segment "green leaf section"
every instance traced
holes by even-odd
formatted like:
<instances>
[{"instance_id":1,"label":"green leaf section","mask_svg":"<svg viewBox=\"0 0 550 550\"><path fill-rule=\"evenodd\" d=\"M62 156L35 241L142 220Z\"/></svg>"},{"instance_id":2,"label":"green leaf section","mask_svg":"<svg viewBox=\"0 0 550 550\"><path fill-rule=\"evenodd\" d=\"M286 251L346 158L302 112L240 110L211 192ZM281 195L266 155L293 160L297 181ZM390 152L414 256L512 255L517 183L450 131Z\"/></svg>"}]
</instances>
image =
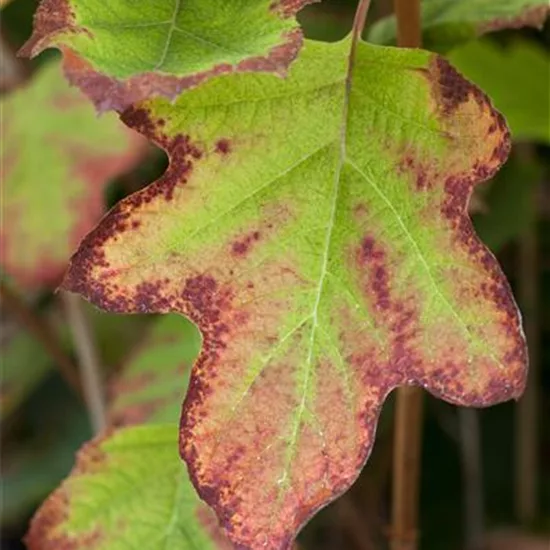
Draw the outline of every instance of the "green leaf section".
<instances>
[{"instance_id":1,"label":"green leaf section","mask_svg":"<svg viewBox=\"0 0 550 550\"><path fill-rule=\"evenodd\" d=\"M47 47L55 46L66 52L66 73L69 80L80 87L102 109L120 109L136 101L154 95L177 96L183 89L196 85L210 76L233 71L271 71L282 75L297 54L302 42L302 34L293 16L303 5L313 0L231 0L162 0L137 4L127 0L104 2L100 0L43 0L36 14L34 33L22 52L28 55L35 55Z\"/></svg>"},{"instance_id":2,"label":"green leaf section","mask_svg":"<svg viewBox=\"0 0 550 550\"><path fill-rule=\"evenodd\" d=\"M548 1L537 0L423 0L421 4L421 14L423 34L423 43L427 48L442 52L447 51L461 43L466 42L486 32L508 28L518 28L528 26L541 28L550 10ZM375 23L368 32L368 41L379 44L395 44L397 29L395 16L391 15Z\"/></svg>"},{"instance_id":3,"label":"green leaf section","mask_svg":"<svg viewBox=\"0 0 550 550\"><path fill-rule=\"evenodd\" d=\"M135 165L142 155L144 141L125 128L111 115L99 120L93 108L79 92L69 87L62 75L60 64L55 61L42 68L26 86L3 98L1 103L3 143L1 150L2 212L3 218L0 230L1 265L18 285L31 288L58 284L71 253L83 237L98 221L103 212L103 189L112 178Z\"/></svg>"},{"instance_id":4,"label":"green leaf section","mask_svg":"<svg viewBox=\"0 0 550 550\"><path fill-rule=\"evenodd\" d=\"M51 368L51 359L42 346L26 333L20 331L10 337L8 329L4 337L7 341L2 345L2 359L0 363L0 415L3 419L15 410L32 392L42 381Z\"/></svg>"},{"instance_id":5,"label":"green leaf section","mask_svg":"<svg viewBox=\"0 0 550 550\"><path fill-rule=\"evenodd\" d=\"M143 548L171 550L211 550L230 547L227 542L215 538L213 517L208 509L199 503L186 471L177 454L177 430L173 424L125 428L88 443L79 452L76 465L71 474L47 500L33 519L25 541L29 550L57 550L61 548L76 548L84 550Z\"/></svg>"},{"instance_id":6,"label":"green leaf section","mask_svg":"<svg viewBox=\"0 0 550 550\"><path fill-rule=\"evenodd\" d=\"M486 96L463 78L443 59L425 51L388 49L359 43L351 71L349 65L350 40L334 44L307 43L285 82L262 74L237 74L214 79L180 97L174 104L157 98L125 111L122 119L166 150L172 162L164 176L146 189L122 201L83 242L72 261L63 286L81 293L103 309L119 312L181 312L200 328L204 346L193 369L181 419L180 448L201 497L214 507L234 544L249 548L288 548L299 527L318 509L350 487L370 453L381 403L397 384L417 384L456 404L482 406L519 395L525 382L525 347L518 314L510 290L492 254L478 241L466 212L474 184L493 175L508 154L509 134L503 119L491 106Z\"/></svg>"},{"instance_id":7,"label":"green leaf section","mask_svg":"<svg viewBox=\"0 0 550 550\"><path fill-rule=\"evenodd\" d=\"M513 155L504 167L489 184L489 188L483 197L484 211L474 217L475 226L481 238L494 252L498 252L502 247L514 239L519 237L525 229L531 226L536 221L536 207L535 190L542 180L543 176L543 167L534 159L523 159L518 155Z\"/></svg>"},{"instance_id":8,"label":"green leaf section","mask_svg":"<svg viewBox=\"0 0 550 550\"><path fill-rule=\"evenodd\" d=\"M197 330L188 320L176 315L166 315L157 320L139 347L123 367L121 373L111 386L112 400L110 410L112 423L116 425L171 422L177 423L181 410L181 403L185 395L190 369L200 350L200 336Z\"/></svg>"},{"instance_id":9,"label":"green leaf section","mask_svg":"<svg viewBox=\"0 0 550 550\"><path fill-rule=\"evenodd\" d=\"M515 140L536 141L550 145L550 57L547 51L535 43L517 40L503 47L488 40L482 40L469 43L450 52L447 57L464 74L488 93L495 106L503 113L512 132L512 136Z\"/></svg>"},{"instance_id":10,"label":"green leaf section","mask_svg":"<svg viewBox=\"0 0 550 550\"><path fill-rule=\"evenodd\" d=\"M68 473L72 467L75 452L91 435L89 420L83 405L76 398L72 399L68 389L51 378L48 383L34 393L15 420L19 436L16 441L10 440L3 450L2 461L2 505L0 513L1 526L8 531L21 523L21 518L27 518L30 510L35 510Z\"/></svg>"}]
</instances>

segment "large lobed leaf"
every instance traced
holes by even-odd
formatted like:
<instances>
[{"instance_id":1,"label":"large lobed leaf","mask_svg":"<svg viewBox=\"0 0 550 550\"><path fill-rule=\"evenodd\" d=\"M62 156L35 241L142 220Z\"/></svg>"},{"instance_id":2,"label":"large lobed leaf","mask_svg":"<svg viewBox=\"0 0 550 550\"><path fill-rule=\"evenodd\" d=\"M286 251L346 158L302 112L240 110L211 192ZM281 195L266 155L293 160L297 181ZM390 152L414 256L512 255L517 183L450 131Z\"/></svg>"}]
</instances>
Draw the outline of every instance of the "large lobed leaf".
<instances>
[{"instance_id":1,"label":"large lobed leaf","mask_svg":"<svg viewBox=\"0 0 550 550\"><path fill-rule=\"evenodd\" d=\"M509 28L519 28L528 26L541 28L550 10L548 0L423 0L421 4L421 17L425 44L440 51L451 48L459 43L467 41L486 32ZM382 19L372 26L368 35L368 41L380 44L388 44L395 43L397 33L396 16L392 15Z\"/></svg>"},{"instance_id":2,"label":"large lobed leaf","mask_svg":"<svg viewBox=\"0 0 550 550\"><path fill-rule=\"evenodd\" d=\"M137 101L156 95L174 98L184 89L194 86L212 76L235 71L271 71L283 76L302 45L302 33L293 17L300 8L314 0L159 0L153 2L122 0L105 2L101 0L42 0L35 16L34 34L20 52L24 55L34 55L53 45L64 51L65 71L70 81L87 94L100 110L114 109L120 110Z\"/></svg>"},{"instance_id":3,"label":"large lobed leaf","mask_svg":"<svg viewBox=\"0 0 550 550\"><path fill-rule=\"evenodd\" d=\"M93 108L82 94L70 88L62 75L59 63L53 62L42 68L26 86L1 99L3 145L1 151L2 214L3 218L0 230L0 244L2 267L20 285L28 287L58 284L71 254L82 238L97 223L104 210L103 191L111 179L137 164L144 152L144 140L129 131L111 114L99 121Z\"/></svg>"},{"instance_id":4,"label":"large lobed leaf","mask_svg":"<svg viewBox=\"0 0 550 550\"><path fill-rule=\"evenodd\" d=\"M146 189L122 201L83 242L71 262L64 285L105 309L117 312L180 312L194 321L201 331L204 345L193 370L181 420L180 448L200 497L214 507L232 542L245 548L288 548L298 529L315 511L350 487L370 453L382 401L397 384L417 384L453 403L479 407L518 396L524 387L526 355L520 319L508 285L492 254L478 241L466 212L474 184L494 174L509 152L509 134L503 119L492 107L486 96L463 78L442 58L424 51L391 49L359 44L352 74L348 67L349 39L334 45L308 42L285 82L260 73L223 76L183 95L173 104L158 98L125 111L122 120L168 151L171 163L165 175Z\"/></svg>"},{"instance_id":5,"label":"large lobed leaf","mask_svg":"<svg viewBox=\"0 0 550 550\"><path fill-rule=\"evenodd\" d=\"M139 548L173 550L221 550L230 548L230 544L217 533L215 521L210 512L198 499L178 455L176 445L177 427L165 424L125 428L86 444L79 452L76 465L71 474L43 505L33 519L25 540L29 550L57 550L61 548L85 550L125 550L129 548Z\"/></svg>"}]
</instances>

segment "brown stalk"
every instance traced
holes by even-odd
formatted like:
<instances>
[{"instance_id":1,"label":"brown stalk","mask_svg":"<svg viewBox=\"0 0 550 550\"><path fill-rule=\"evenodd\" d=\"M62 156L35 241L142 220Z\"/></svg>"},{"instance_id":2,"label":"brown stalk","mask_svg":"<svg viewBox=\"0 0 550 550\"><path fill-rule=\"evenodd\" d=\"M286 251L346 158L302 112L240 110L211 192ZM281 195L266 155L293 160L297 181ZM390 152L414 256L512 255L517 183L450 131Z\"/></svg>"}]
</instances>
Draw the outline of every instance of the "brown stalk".
<instances>
[{"instance_id":1,"label":"brown stalk","mask_svg":"<svg viewBox=\"0 0 550 550\"><path fill-rule=\"evenodd\" d=\"M414 48L418 48L422 45L420 0L394 0L394 7L397 23L397 43L399 47Z\"/></svg>"},{"instance_id":2,"label":"brown stalk","mask_svg":"<svg viewBox=\"0 0 550 550\"><path fill-rule=\"evenodd\" d=\"M357 508L350 493L349 492L336 501L335 506L335 511L342 527L346 532L353 543L353 547L358 550L376 550L371 538L371 534L369 528L369 522Z\"/></svg>"},{"instance_id":3,"label":"brown stalk","mask_svg":"<svg viewBox=\"0 0 550 550\"><path fill-rule=\"evenodd\" d=\"M515 492L516 514L521 523L529 524L537 517L537 494L539 465L538 460L538 409L540 400L538 387L539 379L539 357L540 353L539 332L539 315L538 248L536 216L525 231L519 243L519 264L518 268L519 282L519 301L524 318L524 328L529 350L529 374L525 392L518 402L516 412L516 453ZM527 161L533 156L532 146L525 144L516 147L519 155ZM535 186L531 195L532 207L536 212L539 204L537 187Z\"/></svg>"},{"instance_id":4,"label":"brown stalk","mask_svg":"<svg viewBox=\"0 0 550 550\"><path fill-rule=\"evenodd\" d=\"M392 496L392 522L390 536L390 550L413 550L417 549L418 530L417 526L418 521L419 479L420 475L423 408L423 394L421 389L416 387L399 387L396 393L394 428L394 442Z\"/></svg>"},{"instance_id":5,"label":"brown stalk","mask_svg":"<svg viewBox=\"0 0 550 550\"><path fill-rule=\"evenodd\" d=\"M394 447L392 497L392 523L390 537L390 550L413 550L417 549L418 529L418 510L423 414L423 391L416 387L402 387L397 389L396 396L394 428ZM420 0L394 0L394 7L397 20L397 44L402 47L421 47Z\"/></svg>"},{"instance_id":6,"label":"brown stalk","mask_svg":"<svg viewBox=\"0 0 550 550\"><path fill-rule=\"evenodd\" d=\"M61 293L75 346L82 384L84 398L94 433L100 433L106 426L106 407L97 352L92 332L82 306L81 298L75 294L67 292Z\"/></svg>"},{"instance_id":7,"label":"brown stalk","mask_svg":"<svg viewBox=\"0 0 550 550\"><path fill-rule=\"evenodd\" d=\"M458 420L459 434L458 443L462 461L463 487L464 546L465 550L479 550L483 549L484 529L484 502L481 439L479 413L475 408L458 407Z\"/></svg>"},{"instance_id":8,"label":"brown stalk","mask_svg":"<svg viewBox=\"0 0 550 550\"><path fill-rule=\"evenodd\" d=\"M80 395L82 395L82 390L76 369L69 357L65 352L59 340L58 336L52 329L47 322L28 306L22 298L8 287L4 282L0 282L0 293L1 305L6 308L13 317L35 340L39 342L52 358L55 366L71 388Z\"/></svg>"}]
</instances>

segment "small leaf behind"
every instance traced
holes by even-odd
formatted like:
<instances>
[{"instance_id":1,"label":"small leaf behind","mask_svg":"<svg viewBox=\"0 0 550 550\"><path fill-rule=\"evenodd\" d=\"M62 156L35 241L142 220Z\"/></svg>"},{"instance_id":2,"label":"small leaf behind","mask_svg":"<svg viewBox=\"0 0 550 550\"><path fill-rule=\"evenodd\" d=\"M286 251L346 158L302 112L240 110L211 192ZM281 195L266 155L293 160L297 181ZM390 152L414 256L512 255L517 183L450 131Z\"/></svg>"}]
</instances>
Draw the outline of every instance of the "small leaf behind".
<instances>
[{"instance_id":1,"label":"small leaf behind","mask_svg":"<svg viewBox=\"0 0 550 550\"><path fill-rule=\"evenodd\" d=\"M34 55L51 46L61 48L65 56L65 73L69 80L87 94L100 110L120 110L137 101L158 95L174 98L184 89L195 86L212 76L231 72L250 71L269 71L283 76L302 45L302 34L293 16L302 6L315 0L161 0L139 3L120 0L105 2L101 0L42 0L35 17L34 34L20 52L24 55Z\"/></svg>"},{"instance_id":2,"label":"small leaf behind","mask_svg":"<svg viewBox=\"0 0 550 550\"><path fill-rule=\"evenodd\" d=\"M130 548L139 548L171 550L218 550L231 548L216 532L214 516L197 498L186 471L177 454L177 428L171 424L125 428L88 443L79 451L76 465L71 474L46 501L34 517L25 540L29 550L58 550L62 548L84 550L126 550Z\"/></svg>"},{"instance_id":3,"label":"small leaf behind","mask_svg":"<svg viewBox=\"0 0 550 550\"><path fill-rule=\"evenodd\" d=\"M133 132L128 131L112 114L98 119L93 108L82 94L69 86L63 77L59 62L55 61L44 66L24 88L15 91L2 99L2 145L1 152L2 214L3 218L0 230L0 247L2 266L18 285L31 288L57 285L71 254L82 238L97 222L104 212L103 191L112 178L133 167L143 157L145 142Z\"/></svg>"},{"instance_id":4,"label":"small leaf behind","mask_svg":"<svg viewBox=\"0 0 550 550\"><path fill-rule=\"evenodd\" d=\"M197 330L188 320L177 315L165 315L154 321L153 327L134 353L123 367L121 373L111 386L112 400L110 410L111 422L115 425L146 423L178 422L191 368L200 350L200 336Z\"/></svg>"},{"instance_id":5,"label":"small leaf behind","mask_svg":"<svg viewBox=\"0 0 550 550\"><path fill-rule=\"evenodd\" d=\"M487 32L510 28L519 28L528 26L541 28L550 10L550 6L546 0L424 0L421 4L421 12L423 35L423 41L426 47L440 51L446 51L459 44ZM369 31L368 36L368 41L379 44L395 44L397 28L395 14L382 19L373 25Z\"/></svg>"}]
</instances>

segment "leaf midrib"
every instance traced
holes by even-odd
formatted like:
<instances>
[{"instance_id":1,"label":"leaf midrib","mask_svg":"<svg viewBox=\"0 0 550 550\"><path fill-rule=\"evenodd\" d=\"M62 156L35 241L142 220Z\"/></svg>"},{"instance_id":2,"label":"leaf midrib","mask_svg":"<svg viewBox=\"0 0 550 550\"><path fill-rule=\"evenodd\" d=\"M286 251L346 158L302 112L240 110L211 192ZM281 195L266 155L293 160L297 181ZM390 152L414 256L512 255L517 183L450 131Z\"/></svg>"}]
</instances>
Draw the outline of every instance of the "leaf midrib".
<instances>
[{"instance_id":1,"label":"leaf midrib","mask_svg":"<svg viewBox=\"0 0 550 550\"><path fill-rule=\"evenodd\" d=\"M332 200L330 214L325 238L325 242L321 264L321 270L316 297L311 316L312 324L310 335L308 352L305 369L305 377L302 388L300 403L294 421L293 428L287 451L282 475L278 481L280 489L278 498L279 502L286 484L289 467L295 453L300 429L306 405L306 398L309 391L315 342L318 323L319 308L328 271L328 265L333 233L341 187L341 175L346 155L346 139L348 127L350 95L352 86L352 76L356 51L354 40L360 40L360 35L354 35L350 45L347 73L343 84L345 88L342 109L342 122L340 130L340 154L335 172L332 194Z\"/></svg>"}]
</instances>

